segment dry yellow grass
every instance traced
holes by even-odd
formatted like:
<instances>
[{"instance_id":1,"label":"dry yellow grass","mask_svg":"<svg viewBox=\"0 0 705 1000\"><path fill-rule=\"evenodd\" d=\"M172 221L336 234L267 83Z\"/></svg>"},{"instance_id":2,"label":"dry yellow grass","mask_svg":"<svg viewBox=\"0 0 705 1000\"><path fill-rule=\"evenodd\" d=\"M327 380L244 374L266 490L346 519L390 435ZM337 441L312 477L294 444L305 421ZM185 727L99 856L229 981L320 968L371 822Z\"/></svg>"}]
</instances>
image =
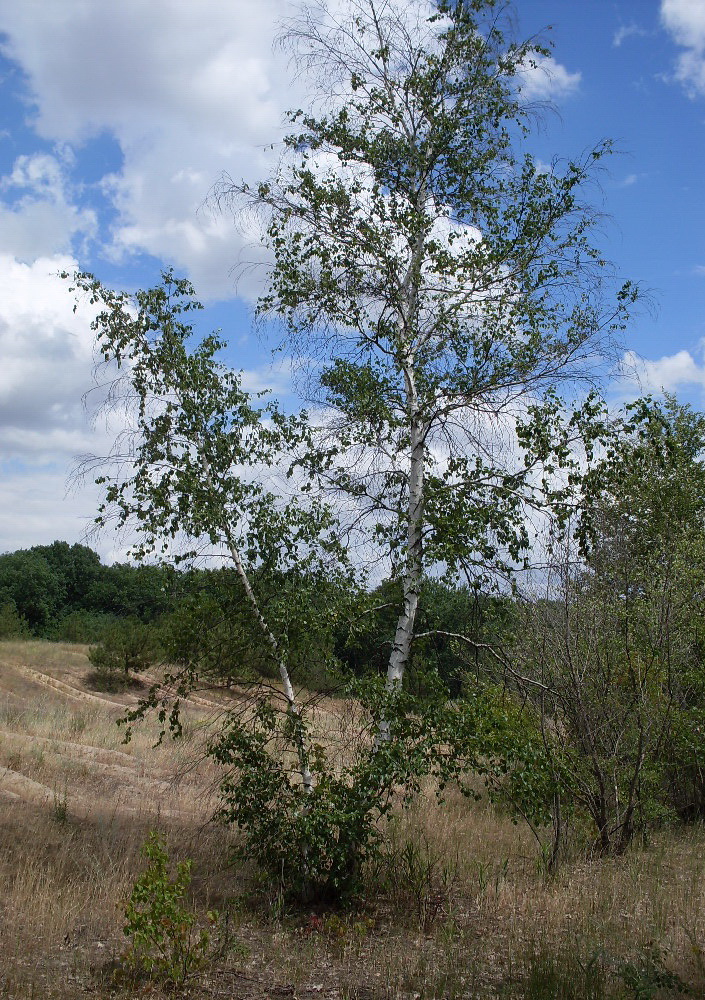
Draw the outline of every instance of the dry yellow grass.
<instances>
[{"instance_id":1,"label":"dry yellow grass","mask_svg":"<svg viewBox=\"0 0 705 1000\"><path fill-rule=\"evenodd\" d=\"M195 996L258 997L280 995L361 999L552 996L524 992L532 957L542 950L585 963L592 956L604 953L606 966L660 948L667 967L705 995L700 947L705 947L705 837L698 827L677 835L664 831L650 847L610 861L578 857L551 880L544 877L533 836L489 804L471 802L451 793L440 807L430 786L410 809L392 819L392 855L370 879L370 895L356 914L267 918L265 910L242 903L250 875L228 865L233 833L208 823L215 801L216 770L207 760L191 766L200 753L203 724L224 702L208 693L187 706L186 740L153 748L155 724L140 727L127 747L115 722L135 693L80 698L89 666L84 647L61 644L0 642L0 999L115 996L109 978L100 976L123 947L122 908L142 864L140 849L148 830L157 827L166 835L173 857L194 859L194 897L199 910L215 905L229 911L238 938L249 951L212 969L196 987ZM351 707L327 698L316 711L322 737L345 753Z\"/></svg>"}]
</instances>

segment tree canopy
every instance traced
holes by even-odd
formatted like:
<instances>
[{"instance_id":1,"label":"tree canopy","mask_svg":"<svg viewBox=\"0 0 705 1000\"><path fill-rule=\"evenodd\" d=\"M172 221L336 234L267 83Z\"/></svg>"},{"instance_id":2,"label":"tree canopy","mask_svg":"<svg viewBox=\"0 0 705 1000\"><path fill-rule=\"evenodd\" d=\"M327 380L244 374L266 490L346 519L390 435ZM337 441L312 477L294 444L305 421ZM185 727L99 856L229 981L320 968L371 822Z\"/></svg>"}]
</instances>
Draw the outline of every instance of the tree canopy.
<instances>
[{"instance_id":1,"label":"tree canopy","mask_svg":"<svg viewBox=\"0 0 705 1000\"><path fill-rule=\"evenodd\" d=\"M541 503L537 472L542 456L536 436L517 439L516 424L530 407L545 444L547 425L540 408L563 385L594 379L636 293L630 284L607 294L605 263L590 236L596 214L584 204L584 191L610 144L601 144L576 161L546 170L532 157L523 141L531 129L532 112L521 94L521 71L546 52L534 42L516 43L502 30L501 10L493 0L445 0L438 5L354 0L337 13L315 4L289 25L286 41L319 90L311 108L290 114L292 128L278 172L255 187L224 181L220 193L239 209L260 213L273 261L259 313L283 320L285 342L295 354L315 359L307 368L306 390L325 413L314 448L308 447L300 460L348 528L351 545L357 537L403 581L396 633L388 665L388 684L400 682L409 661L423 575L430 571L482 582L510 570L529 550L526 509Z\"/></svg>"}]
</instances>

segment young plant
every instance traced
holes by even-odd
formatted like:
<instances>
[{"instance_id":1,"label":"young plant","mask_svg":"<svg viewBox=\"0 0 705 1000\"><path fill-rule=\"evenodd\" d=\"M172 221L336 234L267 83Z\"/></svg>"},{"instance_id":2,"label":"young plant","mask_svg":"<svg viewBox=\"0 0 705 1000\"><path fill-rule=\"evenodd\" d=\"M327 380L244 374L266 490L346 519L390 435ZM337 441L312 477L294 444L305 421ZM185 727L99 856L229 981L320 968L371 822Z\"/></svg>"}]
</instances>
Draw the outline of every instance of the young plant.
<instances>
[{"instance_id":1,"label":"young plant","mask_svg":"<svg viewBox=\"0 0 705 1000\"><path fill-rule=\"evenodd\" d=\"M135 884L125 911L126 921L123 932L131 939L126 958L131 967L174 987L180 987L209 960L212 949L211 929L199 925L195 911L185 902L191 879L191 861L177 862L173 875L170 870L169 857L164 844L156 832L151 832L142 850L149 864ZM210 910L207 916L210 927L217 923L218 913Z\"/></svg>"},{"instance_id":2,"label":"young plant","mask_svg":"<svg viewBox=\"0 0 705 1000\"><path fill-rule=\"evenodd\" d=\"M157 644L154 630L134 619L127 619L118 621L106 628L101 642L89 650L89 660L94 667L98 684L106 690L117 690L130 684L130 673L138 673L147 669L156 659L158 655Z\"/></svg>"}]
</instances>

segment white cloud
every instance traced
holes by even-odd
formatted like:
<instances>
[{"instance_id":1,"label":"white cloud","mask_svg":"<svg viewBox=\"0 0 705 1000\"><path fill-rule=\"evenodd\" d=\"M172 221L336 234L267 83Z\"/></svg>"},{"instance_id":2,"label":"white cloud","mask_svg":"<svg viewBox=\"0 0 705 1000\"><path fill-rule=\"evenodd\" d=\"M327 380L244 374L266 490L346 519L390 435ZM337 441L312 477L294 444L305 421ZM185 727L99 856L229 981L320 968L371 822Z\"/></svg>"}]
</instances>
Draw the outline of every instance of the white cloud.
<instances>
[{"instance_id":1,"label":"white cloud","mask_svg":"<svg viewBox=\"0 0 705 1000\"><path fill-rule=\"evenodd\" d=\"M617 186L625 188L630 187L638 183L644 178L648 176L646 173L630 173L624 177L621 181L617 182Z\"/></svg>"},{"instance_id":2,"label":"white cloud","mask_svg":"<svg viewBox=\"0 0 705 1000\"><path fill-rule=\"evenodd\" d=\"M705 362L698 362L688 350L683 349L672 355L666 355L659 359L653 360L644 359L631 351L626 352L623 358L622 367L626 376L638 385L640 391L658 393L662 391L673 392L690 387L696 387L705 390ZM701 344L701 354L705 345Z\"/></svg>"},{"instance_id":3,"label":"white cloud","mask_svg":"<svg viewBox=\"0 0 705 1000\"><path fill-rule=\"evenodd\" d=\"M36 106L35 129L46 139L76 142L105 132L117 138L125 161L119 172L107 179L104 187L120 213L112 237L112 254L143 250L187 270L204 297L233 294L232 266L256 253L227 216L218 216L201 209L213 184L225 169L234 178L257 179L269 171L274 153L264 148L279 137L284 110L300 102L290 84L286 56L271 51L278 20L291 11L287 0L258 0L255 13L253 0L200 0L199 4L159 0L123 0L118 5L71 0L48 4L43 0L0 0L0 15L8 39L4 50L21 64L28 77Z\"/></svg>"},{"instance_id":4,"label":"white cloud","mask_svg":"<svg viewBox=\"0 0 705 1000\"><path fill-rule=\"evenodd\" d=\"M103 418L93 423L82 402L83 395L94 388L94 332L89 328L95 309L82 301L73 312L74 297L69 291L69 283L60 277L61 271L74 272L78 263L70 256L53 256L26 264L0 253L0 476L0 552L64 538L72 541L82 537L97 511L99 494L91 479L72 492L67 489L69 471L78 455L108 455L118 431L125 426L119 412L107 424ZM251 391L272 388L283 392L290 387L290 362L282 361L277 368L252 369L243 373L243 386ZM95 545L106 558L124 558L126 547L114 551L115 536L111 533Z\"/></svg>"},{"instance_id":5,"label":"white cloud","mask_svg":"<svg viewBox=\"0 0 705 1000\"><path fill-rule=\"evenodd\" d=\"M64 474L50 467L32 469L29 473L3 474L3 491L0 496L0 553L52 542L57 539L74 541L82 538L97 506L96 487L83 489L76 495L68 495ZM106 537L96 543L89 543L105 558L111 558L115 539Z\"/></svg>"},{"instance_id":6,"label":"white cloud","mask_svg":"<svg viewBox=\"0 0 705 1000\"><path fill-rule=\"evenodd\" d=\"M661 0L661 21L676 43L684 49L677 60L675 74L676 79L683 84L691 95L705 94L705 4L700 0Z\"/></svg>"},{"instance_id":7,"label":"white cloud","mask_svg":"<svg viewBox=\"0 0 705 1000\"><path fill-rule=\"evenodd\" d=\"M66 176L65 164L58 157L46 154L22 155L16 160L10 173L0 179L0 191L5 197L0 199L0 253L12 254L23 262L31 263L40 257L46 257L56 253L69 252L75 238L80 235L85 239L95 236L97 228L96 214L90 209L76 207Z\"/></svg>"},{"instance_id":8,"label":"white cloud","mask_svg":"<svg viewBox=\"0 0 705 1000\"><path fill-rule=\"evenodd\" d=\"M5 254L0 259L0 355L3 361L0 371L0 453L4 460L18 458L35 462L47 462L71 456L85 444L89 428L81 404L82 394L92 386L93 335L90 329L90 315L82 308L73 313L73 301L66 282L58 276L62 269L72 270L77 266L71 257L39 258L29 266Z\"/></svg>"},{"instance_id":9,"label":"white cloud","mask_svg":"<svg viewBox=\"0 0 705 1000\"><path fill-rule=\"evenodd\" d=\"M621 26L615 33L613 37L613 47L620 47L628 38L637 37L644 37L649 35L649 31L635 23Z\"/></svg>"},{"instance_id":10,"label":"white cloud","mask_svg":"<svg viewBox=\"0 0 705 1000\"><path fill-rule=\"evenodd\" d=\"M103 189L119 212L106 251L115 258L143 250L188 272L202 297L213 298L234 295L236 266L262 262L257 232L242 233L227 214L220 215L203 208L212 186L225 170L235 179L257 180L270 172L276 152L266 147L280 138L284 112L305 102L301 84L293 84L286 54L271 47L279 22L296 8L289 0L257 0L239 0L200 0L199 4L165 0L123 0L118 4L68 0L47 4L45 0L0 0L0 16L7 38L5 52L20 63L29 81L35 107L33 125L48 140L75 143L105 133L117 139L124 159L120 169L104 180ZM522 72L522 89L526 99L558 99L575 91L581 78L550 57L540 57ZM56 232L44 253L70 248L59 237L62 221L46 215L35 208L26 226L15 225L13 243L18 246L21 232ZM250 297L259 291L259 274L243 266L239 291ZM75 234L80 221L63 217L63 227ZM34 241L22 249L24 259L30 259Z\"/></svg>"},{"instance_id":11,"label":"white cloud","mask_svg":"<svg viewBox=\"0 0 705 1000\"><path fill-rule=\"evenodd\" d=\"M81 306L73 313L73 299L58 272L75 269L76 261L68 256L41 257L28 265L6 254L0 254L0 473L3 482L0 492L0 553L60 538L79 539L97 510L96 488L90 484L69 496L67 492L67 472L76 453L105 450L109 436L104 428L92 429L80 398L93 385L93 335L90 329L91 312ZM113 540L101 544L106 555Z\"/></svg>"},{"instance_id":12,"label":"white cloud","mask_svg":"<svg viewBox=\"0 0 705 1000\"><path fill-rule=\"evenodd\" d=\"M568 96L578 89L583 75L579 72L571 73L551 56L533 56L531 65L527 65L520 71L519 76L522 96L529 100L554 100Z\"/></svg>"}]
</instances>

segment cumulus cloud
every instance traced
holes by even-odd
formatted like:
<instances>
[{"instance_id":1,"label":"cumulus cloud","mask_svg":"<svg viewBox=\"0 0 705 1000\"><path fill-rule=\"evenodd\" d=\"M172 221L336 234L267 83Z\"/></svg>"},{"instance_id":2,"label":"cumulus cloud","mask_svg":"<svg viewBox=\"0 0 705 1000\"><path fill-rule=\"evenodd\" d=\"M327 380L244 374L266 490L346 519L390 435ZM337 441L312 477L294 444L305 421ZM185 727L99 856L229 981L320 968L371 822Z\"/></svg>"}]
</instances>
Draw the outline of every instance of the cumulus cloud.
<instances>
[{"instance_id":1,"label":"cumulus cloud","mask_svg":"<svg viewBox=\"0 0 705 1000\"><path fill-rule=\"evenodd\" d=\"M48 462L73 455L85 445L89 428L82 408L81 397L92 385L93 335L90 329L90 317L82 308L73 313L73 301L66 284L59 276L61 269L72 270L77 266L73 258L64 256L38 259L31 264L25 264L8 255L0 255L0 355L3 361L0 371L0 452L4 458L35 462Z\"/></svg>"},{"instance_id":2,"label":"cumulus cloud","mask_svg":"<svg viewBox=\"0 0 705 1000\"><path fill-rule=\"evenodd\" d=\"M521 91L524 98L530 100L556 100L568 96L577 90L583 77L580 72L571 73L551 56L534 56L531 61L531 65L526 65L519 74Z\"/></svg>"},{"instance_id":3,"label":"cumulus cloud","mask_svg":"<svg viewBox=\"0 0 705 1000\"><path fill-rule=\"evenodd\" d=\"M202 0L197 5L167 0L124 0L119 4L87 4L82 0L65 0L60 4L29 0L21 4L0 0L0 10L7 39L5 53L20 62L28 78L35 106L34 127L44 139L77 142L106 132L118 140L123 156L122 168L104 181L103 189L119 211L109 247L114 255L144 250L189 272L203 296L216 297L234 294L232 265L257 253L229 218L204 211L204 200L223 170L235 178L257 179L269 171L273 152L264 148L278 138L285 109L300 102L290 85L286 57L271 50L278 21L291 12L288 0L259 0L254 18L251 0Z\"/></svg>"},{"instance_id":4,"label":"cumulus cloud","mask_svg":"<svg viewBox=\"0 0 705 1000\"><path fill-rule=\"evenodd\" d=\"M123 0L119 5L71 0L47 4L45 0L0 0L6 54L20 63L28 78L34 109L33 126L46 140L78 143L90 137L108 133L118 141L124 159L119 170L103 180L103 192L118 211L106 251L115 258L144 251L187 272L204 298L219 298L235 294L235 278L241 273L237 291L251 298L259 292L260 271L247 266L263 262L257 232L236 229L230 216L209 210L206 198L224 170L235 179L256 180L270 172L276 152L268 148L280 138L284 111L306 102L300 85L292 81L286 54L271 47L279 22L295 10L290 0L259 0L254 18L252 0L202 0L197 5L169 0ZM26 207L25 226L14 225L14 245L19 245L20 232L55 232L45 253L68 249L66 230L72 235L89 226L89 218L77 218L64 203L46 201ZM540 57L520 75L526 99L557 99L572 93L580 83L581 73L572 73L551 57ZM35 244L29 237L21 257L29 260Z\"/></svg>"},{"instance_id":5,"label":"cumulus cloud","mask_svg":"<svg viewBox=\"0 0 705 1000\"><path fill-rule=\"evenodd\" d=\"M693 387L705 390L705 360L699 362L690 351L683 349L672 355L667 355L655 360L644 359L631 350L625 353L622 366L626 376L639 387L639 391L658 393L662 391L673 392ZM705 341L700 346L699 353L705 357Z\"/></svg>"},{"instance_id":6,"label":"cumulus cloud","mask_svg":"<svg viewBox=\"0 0 705 1000\"><path fill-rule=\"evenodd\" d=\"M72 491L68 474L78 455L107 455L124 421L119 411L111 421L91 419L91 412L101 400L98 392L87 412L83 402L84 395L94 389L94 332L89 328L95 309L80 300L74 313L74 299L60 273L77 269L76 259L66 255L40 258L28 265L7 254L0 254L0 474L3 488L0 492L0 552L50 541L56 538L80 539L96 514L99 493L90 478ZM277 369L253 369L243 373L243 385L252 392L270 387L283 392L290 384L289 364L282 361ZM108 559L124 558L127 544L116 549L113 536L98 540L95 547Z\"/></svg>"},{"instance_id":7,"label":"cumulus cloud","mask_svg":"<svg viewBox=\"0 0 705 1000\"><path fill-rule=\"evenodd\" d=\"M683 84L691 95L705 94L705 5L699 0L661 0L661 21L676 43L684 49L676 63L675 76L678 81Z\"/></svg>"},{"instance_id":8,"label":"cumulus cloud","mask_svg":"<svg viewBox=\"0 0 705 1000\"><path fill-rule=\"evenodd\" d=\"M74 539L82 535L97 507L95 488L91 485L70 496L67 492L67 472L76 453L106 449L106 429L92 427L81 403L82 394L91 388L93 364L91 314L83 307L73 313L73 300L58 272L75 268L77 262L70 256L40 257L28 265L7 254L0 254L0 474L3 480L0 495L0 553L60 538ZM104 553L108 554L112 541L105 544Z\"/></svg>"},{"instance_id":9,"label":"cumulus cloud","mask_svg":"<svg viewBox=\"0 0 705 1000\"><path fill-rule=\"evenodd\" d=\"M91 209L77 206L67 177L66 164L57 156L46 154L20 155L15 161L11 172L0 179L0 253L10 254L28 264L39 258L70 251L75 238L79 236L85 240L95 236L97 229L96 215Z\"/></svg>"}]
</instances>

